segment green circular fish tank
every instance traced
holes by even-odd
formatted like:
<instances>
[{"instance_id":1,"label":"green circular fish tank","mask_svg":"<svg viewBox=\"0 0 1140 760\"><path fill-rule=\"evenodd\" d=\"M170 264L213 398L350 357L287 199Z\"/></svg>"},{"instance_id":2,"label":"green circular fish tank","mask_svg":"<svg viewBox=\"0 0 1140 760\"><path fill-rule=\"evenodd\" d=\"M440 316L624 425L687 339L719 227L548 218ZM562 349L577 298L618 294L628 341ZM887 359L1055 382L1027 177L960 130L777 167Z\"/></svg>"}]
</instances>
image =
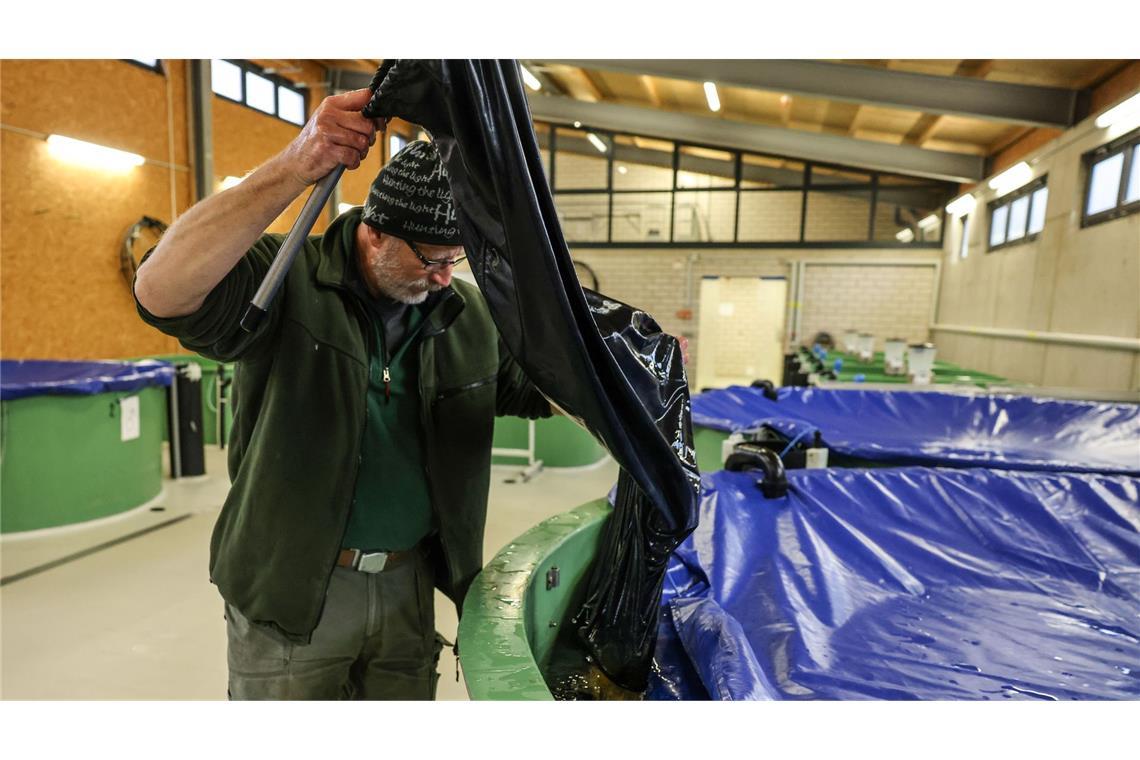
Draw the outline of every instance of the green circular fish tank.
<instances>
[{"instance_id":1,"label":"green circular fish tank","mask_svg":"<svg viewBox=\"0 0 1140 760\"><path fill-rule=\"evenodd\" d=\"M2 485L2 509L0 513L0 532L7 535L82 523L119 514L142 506L160 495L163 486L162 443L166 422L166 388L151 386L129 392L113 391L87 395L39 395L0 402L0 481ZM138 398L139 422L138 437L121 441L121 406L125 398Z\"/></svg>"},{"instance_id":2,"label":"green circular fish tank","mask_svg":"<svg viewBox=\"0 0 1140 760\"><path fill-rule=\"evenodd\" d=\"M585 598L587 575L598 547L605 522L612 510L606 499L598 499L539 523L503 548L475 580L465 600L459 627L460 660L468 694L474 700L630 699L639 697L616 687L588 663L583 651L576 646L568 623Z\"/></svg>"}]
</instances>

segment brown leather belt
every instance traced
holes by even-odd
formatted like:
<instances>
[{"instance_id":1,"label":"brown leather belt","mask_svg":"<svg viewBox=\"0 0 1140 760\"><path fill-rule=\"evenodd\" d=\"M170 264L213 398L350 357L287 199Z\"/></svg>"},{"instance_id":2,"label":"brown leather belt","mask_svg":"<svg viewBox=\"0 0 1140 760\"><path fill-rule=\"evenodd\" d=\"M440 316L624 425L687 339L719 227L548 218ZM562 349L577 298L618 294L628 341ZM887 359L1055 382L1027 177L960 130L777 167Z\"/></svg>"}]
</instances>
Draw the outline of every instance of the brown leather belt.
<instances>
[{"instance_id":1,"label":"brown leather belt","mask_svg":"<svg viewBox=\"0 0 1140 760\"><path fill-rule=\"evenodd\" d=\"M337 566L349 568L363 572L376 573L396 568L405 564L412 560L418 550L414 548L409 550L390 552L365 552L355 549L342 549L337 559Z\"/></svg>"}]
</instances>

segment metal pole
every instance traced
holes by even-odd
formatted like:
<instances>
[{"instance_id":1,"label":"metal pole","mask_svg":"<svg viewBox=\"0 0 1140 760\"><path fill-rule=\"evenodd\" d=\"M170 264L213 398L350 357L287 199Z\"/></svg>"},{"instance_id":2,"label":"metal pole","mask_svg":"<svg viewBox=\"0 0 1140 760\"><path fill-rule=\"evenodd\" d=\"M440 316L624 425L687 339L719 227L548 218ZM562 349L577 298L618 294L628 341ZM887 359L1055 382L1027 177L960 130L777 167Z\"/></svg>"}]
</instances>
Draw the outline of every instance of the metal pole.
<instances>
[{"instance_id":1,"label":"metal pole","mask_svg":"<svg viewBox=\"0 0 1140 760\"><path fill-rule=\"evenodd\" d=\"M270 268L241 320L241 328L248 332L253 332L267 313L270 305L294 260L341 177L345 169L345 165L340 165L319 181L318 181L293 226L288 234Z\"/></svg>"},{"instance_id":2,"label":"metal pole","mask_svg":"<svg viewBox=\"0 0 1140 760\"><path fill-rule=\"evenodd\" d=\"M173 479L180 478L182 470L180 458L180 441L179 430L180 418L178 388L178 382L182 371L176 366L175 376L170 387L171 403L170 439L172 450L172 461L171 474Z\"/></svg>"},{"instance_id":3,"label":"metal pole","mask_svg":"<svg viewBox=\"0 0 1140 760\"><path fill-rule=\"evenodd\" d=\"M194 186L195 200L201 200L213 194L212 97L213 99L211 59L196 59L188 62L190 81L188 93L191 126L190 143L194 176Z\"/></svg>"}]
</instances>

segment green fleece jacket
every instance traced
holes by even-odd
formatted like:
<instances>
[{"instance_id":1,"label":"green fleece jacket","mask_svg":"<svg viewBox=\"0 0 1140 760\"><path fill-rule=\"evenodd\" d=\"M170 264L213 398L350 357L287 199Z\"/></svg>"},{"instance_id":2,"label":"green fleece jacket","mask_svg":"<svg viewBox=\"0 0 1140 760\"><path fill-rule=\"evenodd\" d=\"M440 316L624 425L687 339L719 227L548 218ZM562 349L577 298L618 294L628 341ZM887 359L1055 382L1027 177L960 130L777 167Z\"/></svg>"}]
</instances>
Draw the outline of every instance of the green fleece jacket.
<instances>
[{"instance_id":1,"label":"green fleece jacket","mask_svg":"<svg viewBox=\"0 0 1140 760\"><path fill-rule=\"evenodd\" d=\"M229 452L231 487L211 540L210 576L225 599L249 619L272 627L294 641L307 643L319 619L350 512L365 425L369 364L369 317L344 283L361 209L340 216L323 235L309 237L264 320L253 334L244 333L238 323L284 239L281 235L263 235L192 315L169 319L154 317L138 304L141 317L191 350L218 361L237 361L234 384L235 413ZM418 347L420 404L425 471L437 532L430 540L437 586L459 606L473 578L481 569L494 417L500 414L534 418L551 416L550 406L506 351L478 288L456 279L429 312Z\"/></svg>"}]
</instances>

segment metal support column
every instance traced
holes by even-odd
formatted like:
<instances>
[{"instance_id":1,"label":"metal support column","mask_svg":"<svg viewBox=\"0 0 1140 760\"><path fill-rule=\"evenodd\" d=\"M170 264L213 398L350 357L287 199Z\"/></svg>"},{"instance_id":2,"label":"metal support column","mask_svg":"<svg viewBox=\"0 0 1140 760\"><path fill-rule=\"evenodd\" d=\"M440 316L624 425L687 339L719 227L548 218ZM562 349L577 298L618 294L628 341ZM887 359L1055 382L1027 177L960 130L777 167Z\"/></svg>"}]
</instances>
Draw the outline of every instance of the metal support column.
<instances>
[{"instance_id":1,"label":"metal support column","mask_svg":"<svg viewBox=\"0 0 1140 760\"><path fill-rule=\"evenodd\" d=\"M214 190L212 124L212 75L210 59L191 59L187 64L189 69L188 108L190 127L189 133L190 150L194 174L194 200L198 201L210 196Z\"/></svg>"}]
</instances>

